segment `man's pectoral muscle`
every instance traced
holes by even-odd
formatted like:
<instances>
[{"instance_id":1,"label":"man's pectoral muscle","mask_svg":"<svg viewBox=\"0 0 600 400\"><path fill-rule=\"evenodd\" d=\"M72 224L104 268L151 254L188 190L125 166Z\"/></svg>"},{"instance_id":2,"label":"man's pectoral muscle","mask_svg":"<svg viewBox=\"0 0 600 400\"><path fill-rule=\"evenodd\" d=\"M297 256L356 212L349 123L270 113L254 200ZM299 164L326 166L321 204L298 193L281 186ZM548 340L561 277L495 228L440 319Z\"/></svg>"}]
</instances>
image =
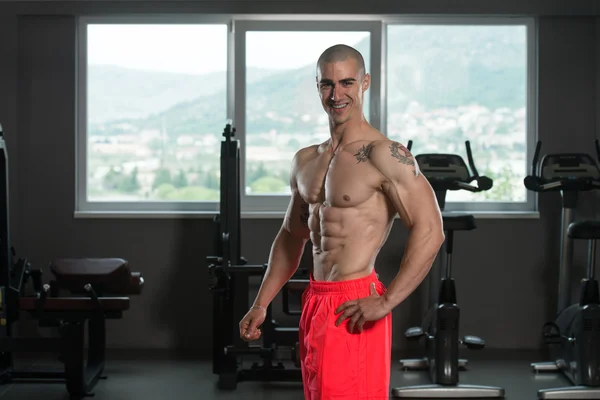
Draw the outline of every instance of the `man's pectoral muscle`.
<instances>
[{"instance_id":1,"label":"man's pectoral muscle","mask_svg":"<svg viewBox=\"0 0 600 400\"><path fill-rule=\"evenodd\" d=\"M388 287L384 296L386 304L391 310L403 301L416 289L426 276L444 240L444 235L441 214L434 192L426 178L420 173L417 162L407 149L398 142L390 141L381 141L376 144L371 153L371 162L382 173L384 180L382 188L389 198L399 214L403 222L409 230L409 235L399 272Z\"/></svg>"}]
</instances>

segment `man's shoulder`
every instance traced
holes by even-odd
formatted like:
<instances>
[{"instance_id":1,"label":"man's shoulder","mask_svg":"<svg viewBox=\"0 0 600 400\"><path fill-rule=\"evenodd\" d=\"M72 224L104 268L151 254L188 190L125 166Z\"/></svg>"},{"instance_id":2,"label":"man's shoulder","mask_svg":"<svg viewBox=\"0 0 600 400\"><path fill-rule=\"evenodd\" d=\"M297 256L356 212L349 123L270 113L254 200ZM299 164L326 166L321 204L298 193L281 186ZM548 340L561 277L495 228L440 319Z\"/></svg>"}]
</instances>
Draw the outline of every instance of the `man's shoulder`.
<instances>
[{"instance_id":1,"label":"man's shoulder","mask_svg":"<svg viewBox=\"0 0 600 400\"><path fill-rule=\"evenodd\" d=\"M369 154L372 161L376 161L382 157L386 157L386 158L390 156L395 157L399 153L407 157L412 157L409 151L404 144L396 140L388 138L382 138L375 140L371 141L367 146L369 149Z\"/></svg>"},{"instance_id":2,"label":"man's shoulder","mask_svg":"<svg viewBox=\"0 0 600 400\"><path fill-rule=\"evenodd\" d=\"M306 160L307 158L311 158L318 154L320 149L322 146L322 144L313 144L315 145L310 145L302 148L297 151L294 156L294 162L300 162Z\"/></svg>"},{"instance_id":3,"label":"man's shoulder","mask_svg":"<svg viewBox=\"0 0 600 400\"><path fill-rule=\"evenodd\" d=\"M415 159L408 149L400 142L389 138L385 138L372 143L372 148L370 152L370 160L372 164L386 176L393 176L402 175L406 169L406 173L410 170L410 175L416 175L417 171L417 167ZM403 165L407 168L398 168L398 165Z\"/></svg>"}]
</instances>

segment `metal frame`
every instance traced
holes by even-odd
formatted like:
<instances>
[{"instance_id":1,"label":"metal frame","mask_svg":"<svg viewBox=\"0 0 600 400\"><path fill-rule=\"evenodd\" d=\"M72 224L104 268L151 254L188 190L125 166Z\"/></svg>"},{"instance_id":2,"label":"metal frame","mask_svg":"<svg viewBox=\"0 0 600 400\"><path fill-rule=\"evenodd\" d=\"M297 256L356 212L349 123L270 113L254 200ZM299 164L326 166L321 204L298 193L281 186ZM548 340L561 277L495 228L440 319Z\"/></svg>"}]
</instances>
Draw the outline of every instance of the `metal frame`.
<instances>
[{"instance_id":1,"label":"metal frame","mask_svg":"<svg viewBox=\"0 0 600 400\"><path fill-rule=\"evenodd\" d=\"M448 17L395 17L391 16L383 19L385 27L404 24L409 25L469 25L473 26L498 25L525 25L527 38L527 53L526 102L527 110L525 170L529 170L529 161L533 156L537 138L537 89L538 85L537 68L537 30L534 18L509 16L505 17L466 16ZM462 202L450 201L446 202L446 211L477 212L526 212L537 211L537 195L527 190L525 202L500 202L480 201ZM382 111L382 126L387 127L387 110L385 107ZM387 29L383 29L383 34L387 46ZM381 103L386 104L386 97L382 96ZM383 52L385 56L387 48Z\"/></svg>"},{"instance_id":2,"label":"metal frame","mask_svg":"<svg viewBox=\"0 0 600 400\"><path fill-rule=\"evenodd\" d=\"M80 17L78 21L77 42L78 51L76 60L77 64L77 97L76 162L76 191L75 206L77 212L118 212L122 211L131 212L169 212L218 211L219 202L149 202L145 201L129 202L92 202L87 200L87 74L87 28L89 24L160 24L202 24L227 25L228 31L227 116L233 115L234 100L231 88L233 87L232 74L233 61L231 57L233 44L231 28L231 17L218 15L186 16L136 16Z\"/></svg>"},{"instance_id":3,"label":"metal frame","mask_svg":"<svg viewBox=\"0 0 600 400\"><path fill-rule=\"evenodd\" d=\"M240 172L241 180L242 209L247 212L286 211L290 199L289 195L268 196L260 195L247 195L245 190L246 160L246 67L245 63L246 57L246 45L245 36L248 31L270 31L335 32L345 31L370 32L370 42L371 50L370 55L371 87L369 91L371 124L380 130L381 122L376 111L379 107L379 94L377 89L380 85L381 58L376 57L381 54L380 35L382 25L379 21L353 20L351 24L331 19L332 20L308 21L283 21L279 20L253 21L235 21L235 40L236 45L235 60L235 72L236 112L235 116L236 126L240 131L241 161L241 168ZM315 102L320 100L315 86Z\"/></svg>"},{"instance_id":4,"label":"metal frame","mask_svg":"<svg viewBox=\"0 0 600 400\"><path fill-rule=\"evenodd\" d=\"M245 32L254 30L269 31L370 31L371 45L370 70L372 78L370 93L370 121L376 128L385 130L387 123L387 83L386 78L387 26L399 24L490 25L522 25L526 27L527 41L527 90L526 161L531 158L537 138L537 31L534 17L439 16L435 17L380 15L357 16L347 15L251 15L216 14L212 15L100 16L79 18L77 67L78 91L76 175L76 213L97 212L113 217L115 212L136 213L142 212L181 213L213 213L218 211L219 202L87 202L87 164L86 103L87 24L147 23L208 24L226 24L230 27L228 35L227 113L238 130L242 153L241 189L245 189L245 40ZM537 194L526 191L526 202L448 202L447 211L490 212L528 212L537 211ZM289 195L261 196L248 195L242 190L242 213L284 213L289 202Z\"/></svg>"}]
</instances>

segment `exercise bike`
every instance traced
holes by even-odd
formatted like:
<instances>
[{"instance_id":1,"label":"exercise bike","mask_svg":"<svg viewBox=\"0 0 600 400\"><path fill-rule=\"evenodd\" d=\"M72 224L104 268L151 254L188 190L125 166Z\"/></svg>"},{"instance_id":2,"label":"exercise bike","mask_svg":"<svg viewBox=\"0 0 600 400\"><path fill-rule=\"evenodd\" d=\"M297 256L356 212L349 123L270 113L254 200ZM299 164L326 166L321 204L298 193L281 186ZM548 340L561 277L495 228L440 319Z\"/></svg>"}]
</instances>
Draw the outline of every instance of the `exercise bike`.
<instances>
[{"instance_id":1,"label":"exercise bike","mask_svg":"<svg viewBox=\"0 0 600 400\"><path fill-rule=\"evenodd\" d=\"M538 160L542 141L538 141L534 155L531 174L524 179L524 184L527 189L538 193L553 192L560 192L562 199L562 217L557 314L555 320L545 324L543 328L544 339L550 350L551 361L530 364L534 372L562 371L573 386L546 389L538 391L538 399L600 399L600 300L598 283L595 279L595 240L600 238L600 221L575 221L574 214L580 192L600 189L600 171L595 161L590 155L583 153L568 153L548 154L543 157L538 171ZM572 240L589 240L589 250L586 277L582 280L579 302L571 304L570 277L570 270L572 266ZM598 161L600 161L600 146L597 139L595 144Z\"/></svg>"},{"instance_id":2,"label":"exercise bike","mask_svg":"<svg viewBox=\"0 0 600 400\"><path fill-rule=\"evenodd\" d=\"M486 344L481 338L469 335L459 338L460 309L457 303L455 283L451 275L454 231L467 231L476 229L475 216L468 214L456 214L443 213L443 227L446 235L445 246L445 255L442 251L438 256L439 264L437 271L433 268L429 275L430 289L430 306L420 327L411 327L404 333L407 339L412 340L425 339L425 357L418 359L406 359L400 360L401 367L406 370L428 370L432 384L392 388L393 397L406 398L504 398L504 389L499 387L459 384L459 369L465 368L467 360L459 359L459 344L465 345L469 349L482 349ZM474 163L469 141L465 141L467 155L472 174L461 156L454 154L420 154L415 157L421 172L428 180L435 193L440 209L444 212L447 190L466 190L472 192L486 191L492 188L493 182L489 177L479 175ZM444 273L440 280L439 267L444 266ZM408 149L412 148L412 141L408 141ZM477 186L472 185L473 180L477 182ZM439 281L439 291L435 288Z\"/></svg>"}]
</instances>

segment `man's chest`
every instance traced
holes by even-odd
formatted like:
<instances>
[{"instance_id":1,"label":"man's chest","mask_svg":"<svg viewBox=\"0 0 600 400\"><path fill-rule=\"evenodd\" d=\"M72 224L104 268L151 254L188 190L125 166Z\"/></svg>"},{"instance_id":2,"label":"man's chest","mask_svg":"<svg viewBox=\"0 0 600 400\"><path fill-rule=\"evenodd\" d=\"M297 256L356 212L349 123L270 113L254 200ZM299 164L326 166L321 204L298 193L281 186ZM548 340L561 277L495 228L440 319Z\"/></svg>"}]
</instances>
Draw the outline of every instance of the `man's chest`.
<instances>
[{"instance_id":1,"label":"man's chest","mask_svg":"<svg viewBox=\"0 0 600 400\"><path fill-rule=\"evenodd\" d=\"M370 197L376 189L380 186L381 176L368 160L363 158L359 159L350 152L340 152L334 156L330 154L322 154L302 164L298 169L297 176L298 188L303 199L309 203L325 203L329 206L338 207L347 207L360 204Z\"/></svg>"}]
</instances>

